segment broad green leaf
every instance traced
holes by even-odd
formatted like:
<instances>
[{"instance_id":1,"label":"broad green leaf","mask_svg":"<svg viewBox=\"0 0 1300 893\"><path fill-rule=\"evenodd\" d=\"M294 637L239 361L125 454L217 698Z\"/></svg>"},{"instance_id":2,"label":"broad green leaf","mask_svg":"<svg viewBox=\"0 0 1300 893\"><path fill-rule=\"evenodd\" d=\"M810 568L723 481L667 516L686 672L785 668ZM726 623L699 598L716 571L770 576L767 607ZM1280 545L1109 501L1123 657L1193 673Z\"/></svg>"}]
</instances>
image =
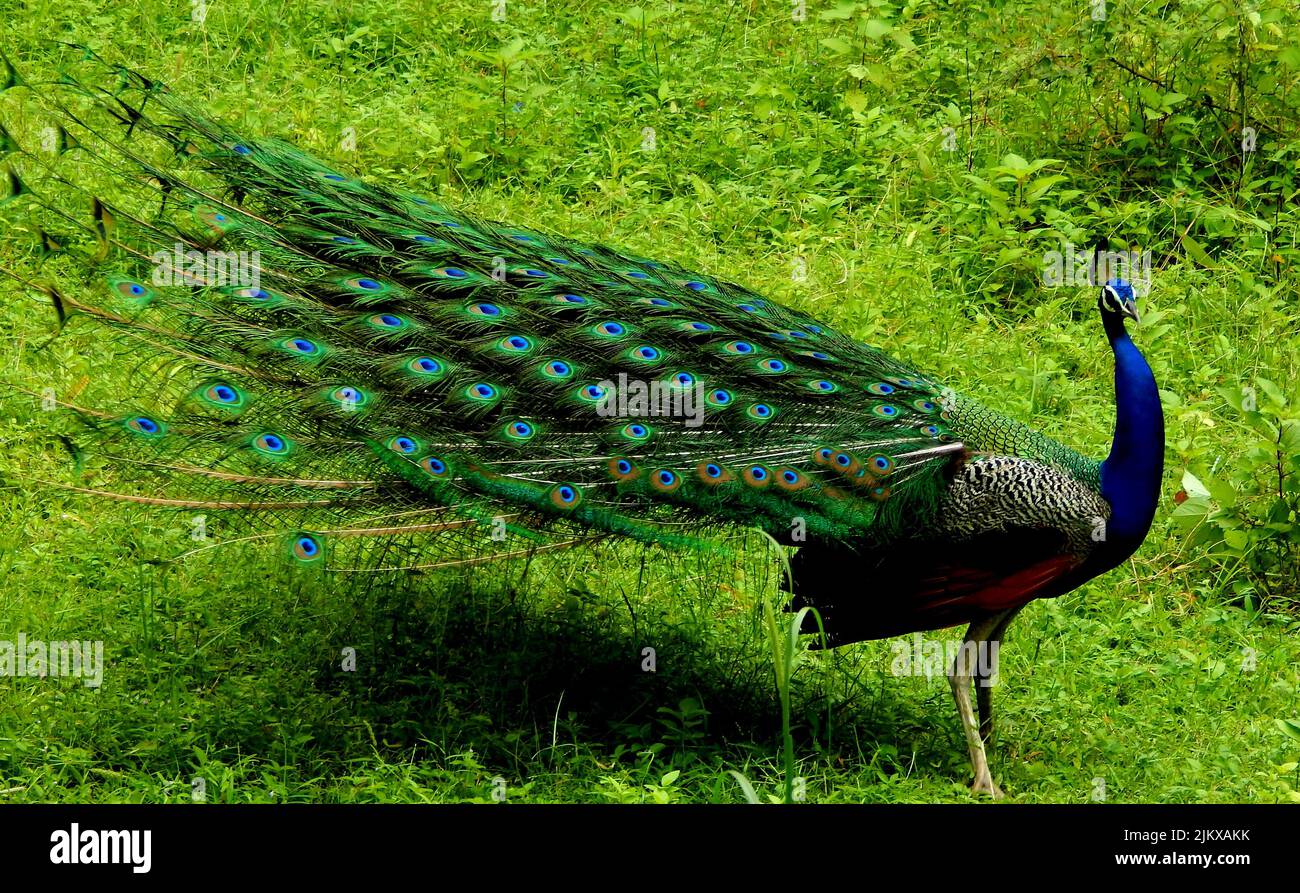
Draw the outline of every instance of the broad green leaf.
<instances>
[{"instance_id":1,"label":"broad green leaf","mask_svg":"<svg viewBox=\"0 0 1300 893\"><path fill-rule=\"evenodd\" d=\"M1180 242L1190 257L1202 266L1208 269L1214 269L1216 264L1200 243L1188 235L1182 234L1180 237Z\"/></svg>"},{"instance_id":2,"label":"broad green leaf","mask_svg":"<svg viewBox=\"0 0 1300 893\"><path fill-rule=\"evenodd\" d=\"M839 4L833 8L820 13L819 18L823 20L848 20L857 12L857 4L853 2L846 2Z\"/></svg>"},{"instance_id":3,"label":"broad green leaf","mask_svg":"<svg viewBox=\"0 0 1300 893\"><path fill-rule=\"evenodd\" d=\"M1004 155L1000 162L1001 166L1010 171L1024 171L1029 169L1029 163L1022 157L1013 153L1009 153Z\"/></svg>"},{"instance_id":4,"label":"broad green leaf","mask_svg":"<svg viewBox=\"0 0 1300 893\"><path fill-rule=\"evenodd\" d=\"M1294 720L1279 718L1275 720L1276 726L1285 734L1295 740L1300 742L1300 720Z\"/></svg>"},{"instance_id":5,"label":"broad green leaf","mask_svg":"<svg viewBox=\"0 0 1300 893\"><path fill-rule=\"evenodd\" d=\"M1026 186L1025 193L1025 198L1030 201L1035 201L1047 193L1054 186L1068 178L1063 175L1051 175L1038 178L1032 181Z\"/></svg>"},{"instance_id":6,"label":"broad green leaf","mask_svg":"<svg viewBox=\"0 0 1300 893\"><path fill-rule=\"evenodd\" d=\"M863 35L872 40L878 40L891 32L894 26L890 23L886 21L872 18L866 21L860 30Z\"/></svg>"}]
</instances>

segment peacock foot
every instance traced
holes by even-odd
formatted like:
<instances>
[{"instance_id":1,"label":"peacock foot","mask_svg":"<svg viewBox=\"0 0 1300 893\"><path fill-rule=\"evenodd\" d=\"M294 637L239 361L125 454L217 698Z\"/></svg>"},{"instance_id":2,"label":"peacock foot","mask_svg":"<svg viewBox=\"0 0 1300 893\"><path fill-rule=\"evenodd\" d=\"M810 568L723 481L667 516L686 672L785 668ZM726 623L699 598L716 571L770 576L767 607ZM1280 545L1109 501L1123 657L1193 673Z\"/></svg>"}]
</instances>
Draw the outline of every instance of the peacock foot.
<instances>
[{"instance_id":1,"label":"peacock foot","mask_svg":"<svg viewBox=\"0 0 1300 893\"><path fill-rule=\"evenodd\" d=\"M970 789L973 794L988 794L994 801L1005 799L1005 794L993 780L990 774L986 772L978 775L972 783Z\"/></svg>"}]
</instances>

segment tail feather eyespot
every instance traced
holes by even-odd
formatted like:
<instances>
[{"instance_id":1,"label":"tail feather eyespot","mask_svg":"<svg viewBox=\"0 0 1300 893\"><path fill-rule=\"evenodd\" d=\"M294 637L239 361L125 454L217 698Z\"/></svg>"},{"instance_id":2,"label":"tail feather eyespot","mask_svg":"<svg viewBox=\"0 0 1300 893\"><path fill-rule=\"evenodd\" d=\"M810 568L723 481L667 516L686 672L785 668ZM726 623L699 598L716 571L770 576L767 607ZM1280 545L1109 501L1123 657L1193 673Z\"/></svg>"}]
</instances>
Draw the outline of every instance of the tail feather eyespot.
<instances>
[{"instance_id":1,"label":"tail feather eyespot","mask_svg":"<svg viewBox=\"0 0 1300 893\"><path fill-rule=\"evenodd\" d=\"M651 426L638 422L634 422L623 426L618 430L618 436L622 439L638 443L643 443L650 440L654 432Z\"/></svg>"},{"instance_id":2,"label":"tail feather eyespot","mask_svg":"<svg viewBox=\"0 0 1300 893\"><path fill-rule=\"evenodd\" d=\"M525 336L516 334L504 337L496 343L497 349L506 354L520 355L530 353L533 348L533 344L532 340Z\"/></svg>"},{"instance_id":3,"label":"tail feather eyespot","mask_svg":"<svg viewBox=\"0 0 1300 893\"><path fill-rule=\"evenodd\" d=\"M542 376L550 381L559 382L566 381L573 377L574 371L572 364L564 360L552 359L542 363L540 368Z\"/></svg>"},{"instance_id":4,"label":"tail feather eyespot","mask_svg":"<svg viewBox=\"0 0 1300 893\"><path fill-rule=\"evenodd\" d=\"M343 411L353 411L365 408L370 401L370 394L363 389L350 385L343 385L327 390L326 395L327 400Z\"/></svg>"},{"instance_id":5,"label":"tail feather eyespot","mask_svg":"<svg viewBox=\"0 0 1300 893\"><path fill-rule=\"evenodd\" d=\"M616 321L607 321L596 324L589 330L595 335L603 339L615 339L620 338L626 335L628 331L627 327L623 323Z\"/></svg>"},{"instance_id":6,"label":"tail feather eyespot","mask_svg":"<svg viewBox=\"0 0 1300 893\"><path fill-rule=\"evenodd\" d=\"M411 320L398 314L386 313L372 314L367 319L367 324L377 331L388 333L404 331L412 326Z\"/></svg>"},{"instance_id":7,"label":"tail feather eyespot","mask_svg":"<svg viewBox=\"0 0 1300 893\"><path fill-rule=\"evenodd\" d=\"M597 383L589 383L578 388L576 393L579 400L588 403L598 403L604 400L608 393L608 389L601 384Z\"/></svg>"},{"instance_id":8,"label":"tail feather eyespot","mask_svg":"<svg viewBox=\"0 0 1300 893\"><path fill-rule=\"evenodd\" d=\"M842 476L851 479L861 471L862 465L856 456L844 451L836 451L830 461L830 467Z\"/></svg>"},{"instance_id":9,"label":"tail feather eyespot","mask_svg":"<svg viewBox=\"0 0 1300 893\"><path fill-rule=\"evenodd\" d=\"M206 204L196 205L193 212L193 219L211 233L219 236L235 228L238 224L237 217L225 209Z\"/></svg>"},{"instance_id":10,"label":"tail feather eyespot","mask_svg":"<svg viewBox=\"0 0 1300 893\"><path fill-rule=\"evenodd\" d=\"M412 358L406 362L405 367L408 371L423 378L434 379L442 377L446 371L446 364L438 358L427 356L420 356Z\"/></svg>"},{"instance_id":11,"label":"tail feather eyespot","mask_svg":"<svg viewBox=\"0 0 1300 893\"><path fill-rule=\"evenodd\" d=\"M671 493L679 489L682 483L681 475L670 469L659 469L651 473L650 480L652 488L661 493Z\"/></svg>"},{"instance_id":12,"label":"tail feather eyespot","mask_svg":"<svg viewBox=\"0 0 1300 893\"><path fill-rule=\"evenodd\" d=\"M338 281L346 290L362 295L373 296L385 294L389 291L391 287L373 278L362 276L348 277Z\"/></svg>"},{"instance_id":13,"label":"tail feather eyespot","mask_svg":"<svg viewBox=\"0 0 1300 893\"><path fill-rule=\"evenodd\" d=\"M561 483L553 486L549 492L549 499L552 505L559 509L570 510L577 507L582 501L582 492L577 486L567 483Z\"/></svg>"},{"instance_id":14,"label":"tail feather eyespot","mask_svg":"<svg viewBox=\"0 0 1300 893\"><path fill-rule=\"evenodd\" d=\"M720 388L714 388L706 397L706 403L710 406L716 408L722 408L730 405L734 399L734 394L726 389Z\"/></svg>"},{"instance_id":15,"label":"tail feather eyespot","mask_svg":"<svg viewBox=\"0 0 1300 893\"><path fill-rule=\"evenodd\" d=\"M521 418L505 423L503 430L504 436L509 440L517 442L526 442L531 440L537 435L537 427L532 423Z\"/></svg>"},{"instance_id":16,"label":"tail feather eyespot","mask_svg":"<svg viewBox=\"0 0 1300 893\"><path fill-rule=\"evenodd\" d=\"M475 403L482 404L492 404L500 398L500 391L492 384L480 381L469 385L463 391L466 398Z\"/></svg>"},{"instance_id":17,"label":"tail feather eyespot","mask_svg":"<svg viewBox=\"0 0 1300 893\"><path fill-rule=\"evenodd\" d=\"M662 357L662 352L656 347L649 345L641 345L631 349L628 353L629 358L636 362L647 363L658 361Z\"/></svg>"},{"instance_id":18,"label":"tail feather eyespot","mask_svg":"<svg viewBox=\"0 0 1300 893\"><path fill-rule=\"evenodd\" d=\"M289 455L293 450L293 443L287 437L273 432L263 432L254 435L249 442L251 446L257 453L270 458L279 459Z\"/></svg>"},{"instance_id":19,"label":"tail feather eyespot","mask_svg":"<svg viewBox=\"0 0 1300 893\"><path fill-rule=\"evenodd\" d=\"M276 344L280 349L290 354L305 358L316 358L324 352L320 344L308 338L301 336L280 339Z\"/></svg>"},{"instance_id":20,"label":"tail feather eyespot","mask_svg":"<svg viewBox=\"0 0 1300 893\"><path fill-rule=\"evenodd\" d=\"M400 434L390 438L387 442L388 448L396 452L406 455L417 453L421 449L422 445L418 439L408 435Z\"/></svg>"},{"instance_id":21,"label":"tail feather eyespot","mask_svg":"<svg viewBox=\"0 0 1300 893\"><path fill-rule=\"evenodd\" d=\"M290 557L296 562L303 564L316 564L324 558L325 550L322 541L315 535L308 533L300 533L290 536Z\"/></svg>"},{"instance_id":22,"label":"tail feather eyespot","mask_svg":"<svg viewBox=\"0 0 1300 893\"><path fill-rule=\"evenodd\" d=\"M450 473L450 467L444 460L435 456L429 455L419 460L418 464L426 473L435 478L442 478L447 477Z\"/></svg>"},{"instance_id":23,"label":"tail feather eyespot","mask_svg":"<svg viewBox=\"0 0 1300 893\"><path fill-rule=\"evenodd\" d=\"M804 489L809 486L810 482L806 475L791 467L786 466L776 470L773 479L777 487L788 492L794 492Z\"/></svg>"},{"instance_id":24,"label":"tail feather eyespot","mask_svg":"<svg viewBox=\"0 0 1300 893\"><path fill-rule=\"evenodd\" d=\"M477 302L469 304L465 309L467 313L471 316L484 320L495 321L500 319L507 315L506 309L497 304L489 302Z\"/></svg>"},{"instance_id":25,"label":"tail feather eyespot","mask_svg":"<svg viewBox=\"0 0 1300 893\"><path fill-rule=\"evenodd\" d=\"M708 486L716 486L734 480L734 475L724 466L718 463L707 460L699 463L696 467L697 478L704 484Z\"/></svg>"},{"instance_id":26,"label":"tail feather eyespot","mask_svg":"<svg viewBox=\"0 0 1300 893\"><path fill-rule=\"evenodd\" d=\"M158 293L152 288L134 280L119 278L113 278L108 281L114 292L119 295L132 305L138 308L143 308L153 301Z\"/></svg>"},{"instance_id":27,"label":"tail feather eyespot","mask_svg":"<svg viewBox=\"0 0 1300 893\"><path fill-rule=\"evenodd\" d=\"M874 474L878 476L884 476L890 474L895 468L896 464L893 458L883 453L877 453L867 458L866 466Z\"/></svg>"},{"instance_id":28,"label":"tail feather eyespot","mask_svg":"<svg viewBox=\"0 0 1300 893\"><path fill-rule=\"evenodd\" d=\"M248 403L248 396L241 388L224 381L214 381L200 387L196 393L199 399L205 406L216 409L229 414L236 414L245 409Z\"/></svg>"},{"instance_id":29,"label":"tail feather eyespot","mask_svg":"<svg viewBox=\"0 0 1300 893\"><path fill-rule=\"evenodd\" d=\"M635 480L640 476L641 470L636 464L627 458L615 457L609 460L607 467L610 475L620 482L627 482Z\"/></svg>"},{"instance_id":30,"label":"tail feather eyespot","mask_svg":"<svg viewBox=\"0 0 1300 893\"><path fill-rule=\"evenodd\" d=\"M124 427L130 432L151 439L159 438L165 435L167 428L162 422L150 416L144 415L129 416L123 420Z\"/></svg>"}]
</instances>

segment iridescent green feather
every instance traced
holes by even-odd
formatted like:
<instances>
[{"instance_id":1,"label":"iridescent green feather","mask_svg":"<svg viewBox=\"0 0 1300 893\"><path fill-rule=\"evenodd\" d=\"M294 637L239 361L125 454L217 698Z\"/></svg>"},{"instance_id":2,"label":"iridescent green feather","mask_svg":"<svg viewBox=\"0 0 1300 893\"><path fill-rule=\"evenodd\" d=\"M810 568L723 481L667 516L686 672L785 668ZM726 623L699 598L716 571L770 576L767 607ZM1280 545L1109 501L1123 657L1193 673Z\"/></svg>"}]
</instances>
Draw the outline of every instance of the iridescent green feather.
<instances>
[{"instance_id":1,"label":"iridescent green feather","mask_svg":"<svg viewBox=\"0 0 1300 893\"><path fill-rule=\"evenodd\" d=\"M144 78L75 47L57 78L14 82L35 115L66 130L68 151L51 158L22 153L22 134L2 131L24 193L7 210L26 202L59 245L100 247L99 292L67 277L58 281L81 335L101 331L145 360L96 406L79 408L104 456L143 494L226 510L232 525L289 531L286 548L299 563L335 566L340 538L399 536L405 545L389 564L495 548L484 527L534 545L616 534L676 546L715 526L758 527L785 541L800 541L792 532L864 546L888 544L924 527L939 508L949 464L966 449L1020 453L1058 465L1096 487L1096 465L1024 427L969 404L894 358L725 279L544 233L485 221L347 173L278 140L236 133ZM148 258L177 250L257 259L252 282L203 277L158 284ZM86 167L96 172L96 219L79 219Z\"/></svg>"}]
</instances>

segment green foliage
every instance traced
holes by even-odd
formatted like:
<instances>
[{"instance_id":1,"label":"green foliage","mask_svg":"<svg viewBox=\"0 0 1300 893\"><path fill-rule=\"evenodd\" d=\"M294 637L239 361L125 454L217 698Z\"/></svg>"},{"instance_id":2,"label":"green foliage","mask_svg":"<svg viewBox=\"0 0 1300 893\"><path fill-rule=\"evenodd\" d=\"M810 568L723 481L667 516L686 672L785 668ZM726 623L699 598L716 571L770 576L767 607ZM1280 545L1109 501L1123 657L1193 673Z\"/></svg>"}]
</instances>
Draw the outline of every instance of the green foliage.
<instances>
[{"instance_id":1,"label":"green foliage","mask_svg":"<svg viewBox=\"0 0 1300 893\"><path fill-rule=\"evenodd\" d=\"M1251 609L1294 610L1300 603L1300 412L1274 381L1258 377L1253 386L1220 388L1221 396L1238 416L1236 421L1247 438L1247 448L1239 457L1226 460L1221 454L1199 477L1190 470L1183 474L1183 501L1173 510L1172 519L1188 532L1188 543L1206 548L1207 557L1218 564L1233 593Z\"/></svg>"},{"instance_id":2,"label":"green foliage","mask_svg":"<svg viewBox=\"0 0 1300 893\"><path fill-rule=\"evenodd\" d=\"M1294 777L1291 781L1288 791L1291 801L1300 802L1300 761L1293 760L1283 764L1279 768L1282 773L1294 773ZM1300 742L1300 720L1278 718L1276 722L1277 728L1286 736L1296 742Z\"/></svg>"}]
</instances>

